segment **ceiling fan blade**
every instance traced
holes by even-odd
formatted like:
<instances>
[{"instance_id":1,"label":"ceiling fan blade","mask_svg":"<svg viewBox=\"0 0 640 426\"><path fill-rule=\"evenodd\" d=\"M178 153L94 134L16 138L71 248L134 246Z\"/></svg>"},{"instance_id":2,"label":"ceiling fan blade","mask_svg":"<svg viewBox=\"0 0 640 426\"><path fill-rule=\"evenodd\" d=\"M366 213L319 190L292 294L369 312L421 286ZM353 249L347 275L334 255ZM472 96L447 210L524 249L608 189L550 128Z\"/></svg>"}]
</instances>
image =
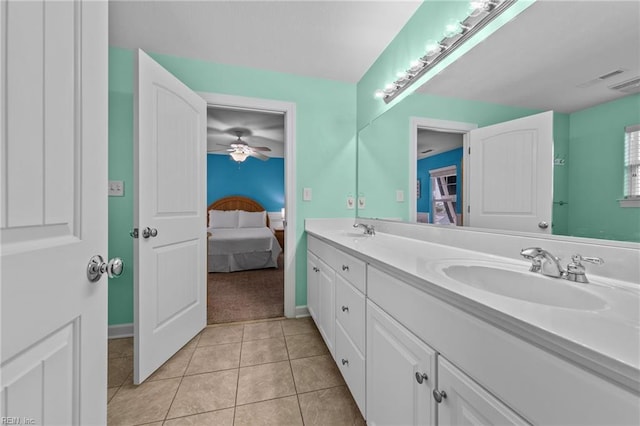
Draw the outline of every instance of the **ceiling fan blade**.
<instances>
[{"instance_id":1,"label":"ceiling fan blade","mask_svg":"<svg viewBox=\"0 0 640 426\"><path fill-rule=\"evenodd\" d=\"M271 151L271 149L267 147L260 147L250 146L250 148L256 151Z\"/></svg>"},{"instance_id":2,"label":"ceiling fan blade","mask_svg":"<svg viewBox=\"0 0 640 426\"><path fill-rule=\"evenodd\" d=\"M258 152L250 152L249 155L257 158L264 161L268 160L270 157L267 156Z\"/></svg>"}]
</instances>

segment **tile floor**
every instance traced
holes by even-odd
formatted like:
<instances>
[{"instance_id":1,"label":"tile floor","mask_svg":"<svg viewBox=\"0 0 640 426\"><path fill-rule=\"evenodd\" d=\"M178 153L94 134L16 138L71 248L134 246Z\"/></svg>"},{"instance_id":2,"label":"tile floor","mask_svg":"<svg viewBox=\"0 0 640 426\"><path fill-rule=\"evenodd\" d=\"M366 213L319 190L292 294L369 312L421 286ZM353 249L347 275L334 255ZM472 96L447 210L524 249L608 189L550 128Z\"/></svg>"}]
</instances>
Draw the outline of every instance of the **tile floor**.
<instances>
[{"instance_id":1,"label":"tile floor","mask_svg":"<svg viewBox=\"0 0 640 426\"><path fill-rule=\"evenodd\" d=\"M364 421L318 331L310 318L297 319L283 319L209 326L186 345L140 386L132 385L132 338L109 340L108 401L108 425L115 425L267 425L365 425Z\"/></svg>"}]
</instances>

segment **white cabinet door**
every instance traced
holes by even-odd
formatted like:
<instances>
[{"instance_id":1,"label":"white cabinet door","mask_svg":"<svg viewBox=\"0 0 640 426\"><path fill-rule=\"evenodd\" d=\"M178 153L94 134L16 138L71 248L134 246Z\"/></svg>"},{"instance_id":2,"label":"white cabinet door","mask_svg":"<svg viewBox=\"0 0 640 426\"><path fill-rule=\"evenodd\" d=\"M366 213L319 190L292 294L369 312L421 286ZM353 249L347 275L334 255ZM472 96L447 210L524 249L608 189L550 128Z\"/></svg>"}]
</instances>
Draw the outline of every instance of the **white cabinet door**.
<instances>
[{"instance_id":1,"label":"white cabinet door","mask_svg":"<svg viewBox=\"0 0 640 426\"><path fill-rule=\"evenodd\" d=\"M503 425L525 425L529 424L505 405L482 388L466 375L441 356L438 356L438 392L444 392L444 397L438 405L438 425L464 426Z\"/></svg>"},{"instance_id":2,"label":"white cabinet door","mask_svg":"<svg viewBox=\"0 0 640 426\"><path fill-rule=\"evenodd\" d=\"M335 356L335 271L319 258L318 260L318 300L319 304L318 313L319 317L318 328L332 356Z\"/></svg>"},{"instance_id":3,"label":"white cabinet door","mask_svg":"<svg viewBox=\"0 0 640 426\"><path fill-rule=\"evenodd\" d=\"M137 72L136 90L134 101L136 132L134 171L135 175L134 224L139 230L139 237L134 244L135 269L134 274L134 383L139 384L206 326L206 102L142 51L138 49L136 58Z\"/></svg>"},{"instance_id":4,"label":"white cabinet door","mask_svg":"<svg viewBox=\"0 0 640 426\"><path fill-rule=\"evenodd\" d=\"M0 155L1 331L0 424L100 425L106 423L107 341L107 276L91 283L86 272L89 261L93 255L107 256L107 234L108 6L107 2L81 1L1 1L0 6L0 81L0 132L2 139Z\"/></svg>"},{"instance_id":5,"label":"white cabinet door","mask_svg":"<svg viewBox=\"0 0 640 426\"><path fill-rule=\"evenodd\" d=\"M366 398L367 422L371 425L420 425L435 424L435 402L431 395L434 386L436 354L433 350L384 312L371 301L367 301L367 342L366 365Z\"/></svg>"},{"instance_id":6,"label":"white cabinet door","mask_svg":"<svg viewBox=\"0 0 640 426\"><path fill-rule=\"evenodd\" d=\"M317 324L319 322L318 311L319 305L318 296L318 283L319 277L318 258L314 254L307 250L307 307L311 316Z\"/></svg>"},{"instance_id":7,"label":"white cabinet door","mask_svg":"<svg viewBox=\"0 0 640 426\"><path fill-rule=\"evenodd\" d=\"M551 221L553 190L553 111L543 113L470 131L469 177L470 199L469 226L551 234ZM549 226L538 226L545 221Z\"/></svg>"}]
</instances>

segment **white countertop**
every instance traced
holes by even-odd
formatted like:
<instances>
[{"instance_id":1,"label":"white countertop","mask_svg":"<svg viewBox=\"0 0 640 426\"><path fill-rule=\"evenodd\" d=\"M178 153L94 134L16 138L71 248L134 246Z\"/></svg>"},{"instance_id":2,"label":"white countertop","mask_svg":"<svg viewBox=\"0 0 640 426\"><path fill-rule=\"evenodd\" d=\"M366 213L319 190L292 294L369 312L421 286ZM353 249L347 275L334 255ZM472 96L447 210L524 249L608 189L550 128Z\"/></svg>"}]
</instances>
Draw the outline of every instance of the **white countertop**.
<instances>
[{"instance_id":1,"label":"white countertop","mask_svg":"<svg viewBox=\"0 0 640 426\"><path fill-rule=\"evenodd\" d=\"M504 296L463 284L448 277L439 271L438 265L443 261L452 260L461 264L477 262L502 263L505 267L517 270L528 271L531 262L517 260L435 243L378 232L376 236L363 238L350 236L363 231L350 229L307 225L307 232L346 250L371 264L394 272L410 284L534 343L570 359L635 391L640 393L640 291L637 285L589 274L590 284L577 283L548 277L541 277L562 285L573 286L588 286L581 289L605 300L606 304L591 310L546 305Z\"/></svg>"}]
</instances>

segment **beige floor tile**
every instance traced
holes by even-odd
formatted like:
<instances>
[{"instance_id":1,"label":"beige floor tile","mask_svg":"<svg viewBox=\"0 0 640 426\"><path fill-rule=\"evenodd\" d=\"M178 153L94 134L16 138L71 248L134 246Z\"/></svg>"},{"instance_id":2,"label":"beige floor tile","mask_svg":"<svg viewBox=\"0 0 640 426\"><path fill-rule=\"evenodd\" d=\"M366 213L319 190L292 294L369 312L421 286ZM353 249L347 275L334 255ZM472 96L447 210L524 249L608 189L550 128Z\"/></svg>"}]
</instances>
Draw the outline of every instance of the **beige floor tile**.
<instances>
[{"instance_id":1,"label":"beige floor tile","mask_svg":"<svg viewBox=\"0 0 640 426\"><path fill-rule=\"evenodd\" d=\"M239 405L287 396L294 395L296 393L290 366L288 361L280 362L240 368L240 373L238 384L237 404Z\"/></svg>"},{"instance_id":2,"label":"beige floor tile","mask_svg":"<svg viewBox=\"0 0 640 426\"><path fill-rule=\"evenodd\" d=\"M240 366L247 366L267 363L287 360L288 356L284 338L274 338L270 339L263 339L243 342L242 347Z\"/></svg>"},{"instance_id":3,"label":"beige floor tile","mask_svg":"<svg viewBox=\"0 0 640 426\"><path fill-rule=\"evenodd\" d=\"M164 422L164 426L233 426L234 420L234 408L229 408L227 409L219 410L195 415L168 420Z\"/></svg>"},{"instance_id":4,"label":"beige floor tile","mask_svg":"<svg viewBox=\"0 0 640 426\"><path fill-rule=\"evenodd\" d=\"M208 372L231 369L239 367L241 343L226 344L207 346L203 346L196 348L194 352L185 375L190 375Z\"/></svg>"},{"instance_id":5,"label":"beige floor tile","mask_svg":"<svg viewBox=\"0 0 640 426\"><path fill-rule=\"evenodd\" d=\"M149 377L149 381L178 377L182 377L184 374L195 350L195 345L187 345L174 355Z\"/></svg>"},{"instance_id":6,"label":"beige floor tile","mask_svg":"<svg viewBox=\"0 0 640 426\"><path fill-rule=\"evenodd\" d=\"M300 334L286 336L286 341L289 358L294 359L329 354L328 350L321 336L318 332L314 332L314 333Z\"/></svg>"},{"instance_id":7,"label":"beige floor tile","mask_svg":"<svg viewBox=\"0 0 640 426\"><path fill-rule=\"evenodd\" d=\"M364 426L366 424L359 410L347 388L342 386L298 395L301 410L305 426L324 425L340 426L341 425L360 425Z\"/></svg>"},{"instance_id":8,"label":"beige floor tile","mask_svg":"<svg viewBox=\"0 0 640 426\"><path fill-rule=\"evenodd\" d=\"M129 357L133 357L133 338L121 338L117 339L108 339L108 358Z\"/></svg>"},{"instance_id":9,"label":"beige floor tile","mask_svg":"<svg viewBox=\"0 0 640 426\"><path fill-rule=\"evenodd\" d=\"M205 328L201 333L197 345L200 346L222 344L241 342L242 340L244 325L240 324L241 325L212 326Z\"/></svg>"},{"instance_id":10,"label":"beige floor tile","mask_svg":"<svg viewBox=\"0 0 640 426\"><path fill-rule=\"evenodd\" d=\"M127 379L131 374L133 370L133 357L122 357L120 358L108 358L108 381L107 388L123 386Z\"/></svg>"},{"instance_id":11,"label":"beige floor tile","mask_svg":"<svg viewBox=\"0 0 640 426\"><path fill-rule=\"evenodd\" d=\"M285 335L291 335L308 333L317 332L317 329L313 320L311 317L304 317L306 318L287 319L282 322L283 331Z\"/></svg>"},{"instance_id":12,"label":"beige floor tile","mask_svg":"<svg viewBox=\"0 0 640 426\"><path fill-rule=\"evenodd\" d=\"M115 395L119 389L119 387L115 387L113 388L108 388L107 391L107 402L108 404Z\"/></svg>"},{"instance_id":13,"label":"beige floor tile","mask_svg":"<svg viewBox=\"0 0 640 426\"><path fill-rule=\"evenodd\" d=\"M345 384L333 358L329 355L319 356L290 360L296 387L298 393L306 392L338 386Z\"/></svg>"},{"instance_id":14,"label":"beige floor tile","mask_svg":"<svg viewBox=\"0 0 640 426\"><path fill-rule=\"evenodd\" d=\"M296 396L292 396L284 398L275 399L236 407L235 421L234 426L252 426L256 425L265 426L284 426L303 425L297 398Z\"/></svg>"},{"instance_id":15,"label":"beige floor tile","mask_svg":"<svg viewBox=\"0 0 640 426\"><path fill-rule=\"evenodd\" d=\"M227 370L217 372L201 374L192 376L185 376L182 380L174 401L169 412L168 418L181 417L226 408L234 407L238 377L238 370Z\"/></svg>"},{"instance_id":16,"label":"beige floor tile","mask_svg":"<svg viewBox=\"0 0 640 426\"><path fill-rule=\"evenodd\" d=\"M123 425L133 425L147 423L164 420L179 385L181 379L169 379L160 381L146 382L138 386L128 385L123 386L115 395L108 405L108 417L107 422L110 426Z\"/></svg>"},{"instance_id":17,"label":"beige floor tile","mask_svg":"<svg viewBox=\"0 0 640 426\"><path fill-rule=\"evenodd\" d=\"M282 321L266 321L268 322L263 322L247 324L244 325L244 334L243 341L258 340L258 339L275 338L283 336L282 327Z\"/></svg>"}]
</instances>

